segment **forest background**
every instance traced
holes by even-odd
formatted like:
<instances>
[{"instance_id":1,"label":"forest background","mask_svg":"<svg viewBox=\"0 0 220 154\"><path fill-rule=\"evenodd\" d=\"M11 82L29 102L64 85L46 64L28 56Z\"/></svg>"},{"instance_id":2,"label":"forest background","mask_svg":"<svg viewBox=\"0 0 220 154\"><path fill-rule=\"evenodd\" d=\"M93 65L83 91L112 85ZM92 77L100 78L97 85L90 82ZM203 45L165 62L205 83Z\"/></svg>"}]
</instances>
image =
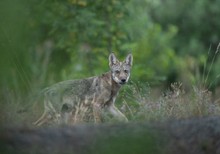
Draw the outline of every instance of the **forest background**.
<instances>
[{"instance_id":1,"label":"forest background","mask_svg":"<svg viewBox=\"0 0 220 154\"><path fill-rule=\"evenodd\" d=\"M174 0L100 0L93 1L85 0L1 0L0 5L0 102L1 122L8 123L12 121L23 107L30 106L30 98L44 88L57 82L64 80L83 78L91 76L99 75L109 70L108 65L108 56L113 50L120 59L124 57L127 53L131 52L134 57L134 63L131 74L131 81L126 90L122 92L119 98L123 102L120 106L126 105L129 119L138 119L134 115L142 109L143 104L153 111L163 109L163 114L156 112L162 118L166 112L167 115L174 114L178 117L177 113L182 113L178 110L184 110L184 115L188 115L185 108L179 104L176 111L169 105L170 101L164 96L164 92L171 88L172 95L177 94L180 90L184 96L181 95L181 100L176 101L172 100L174 102L182 102L182 98L186 98L187 93L194 93L201 89L208 89L212 93L211 99L208 105L210 110L210 102L215 102L215 110L219 105L220 65L219 51L220 33L220 1L216 0L184 0L180 1ZM203 96L194 96L196 102L207 95L202 93ZM198 110L192 110L196 115L200 114L201 108L197 106ZM157 100L153 103L158 94L163 96L163 100ZM129 85L137 88L133 92L129 91ZM179 82L173 86L169 86L174 82ZM156 115L150 116L146 116L154 119ZM125 94L128 100L122 99ZM166 102L166 107L160 105ZM36 118L34 116L30 121ZM15 121L20 122L17 118ZM155 108L155 104L159 105Z\"/></svg>"}]
</instances>

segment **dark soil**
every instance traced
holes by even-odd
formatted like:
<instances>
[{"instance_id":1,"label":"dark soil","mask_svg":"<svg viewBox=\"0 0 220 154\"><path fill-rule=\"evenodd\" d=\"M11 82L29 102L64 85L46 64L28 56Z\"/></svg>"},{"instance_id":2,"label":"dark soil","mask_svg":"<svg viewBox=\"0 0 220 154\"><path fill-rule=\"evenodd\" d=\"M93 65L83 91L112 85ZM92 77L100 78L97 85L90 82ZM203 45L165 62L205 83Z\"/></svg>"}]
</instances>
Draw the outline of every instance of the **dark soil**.
<instances>
[{"instance_id":1,"label":"dark soil","mask_svg":"<svg viewBox=\"0 0 220 154\"><path fill-rule=\"evenodd\" d=\"M0 147L1 153L11 153L15 154L18 153L22 154L27 153L36 154L40 153L45 154L51 153L56 154L60 153L63 154L100 154L138 154L142 153L144 154L148 153L157 154L159 153L164 154L216 154L220 153L220 117L208 117L204 118L198 118L182 120L172 120L164 122L143 122L120 124L81 125L73 126L66 126L38 128L2 128L0 132Z\"/></svg>"}]
</instances>

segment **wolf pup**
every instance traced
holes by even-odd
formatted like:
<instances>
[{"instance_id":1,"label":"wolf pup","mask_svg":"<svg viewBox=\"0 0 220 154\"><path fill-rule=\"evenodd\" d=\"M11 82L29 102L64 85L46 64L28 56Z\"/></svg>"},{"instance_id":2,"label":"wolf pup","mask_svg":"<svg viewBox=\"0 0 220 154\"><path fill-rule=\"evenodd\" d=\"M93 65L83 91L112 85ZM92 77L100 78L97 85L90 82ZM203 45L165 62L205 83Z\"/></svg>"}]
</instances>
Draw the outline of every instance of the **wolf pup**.
<instances>
[{"instance_id":1,"label":"wolf pup","mask_svg":"<svg viewBox=\"0 0 220 154\"><path fill-rule=\"evenodd\" d=\"M47 88L43 91L44 97L44 112L40 118L33 124L40 127L43 124L47 123L52 120L53 122L67 124L71 123L75 123L79 117L79 112L81 117L86 115L90 110L94 121L96 123L102 122L102 114L103 110L108 112L115 118L121 121L128 121L124 114L121 113L115 106L115 101L121 86L128 82L130 75L130 71L132 66L133 58L132 54L128 54L126 58L123 62L120 62L112 52L109 56L109 61L110 71L99 76L92 77L84 79L74 80L69 80L57 83Z\"/></svg>"}]
</instances>

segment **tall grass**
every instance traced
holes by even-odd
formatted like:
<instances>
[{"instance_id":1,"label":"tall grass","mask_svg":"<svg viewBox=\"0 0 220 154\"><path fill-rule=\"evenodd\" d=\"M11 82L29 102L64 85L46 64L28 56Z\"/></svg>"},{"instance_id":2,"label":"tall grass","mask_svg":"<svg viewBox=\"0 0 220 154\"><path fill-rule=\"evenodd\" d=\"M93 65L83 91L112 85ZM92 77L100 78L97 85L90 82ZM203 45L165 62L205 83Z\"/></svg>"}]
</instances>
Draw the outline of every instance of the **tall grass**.
<instances>
[{"instance_id":1,"label":"tall grass","mask_svg":"<svg viewBox=\"0 0 220 154\"><path fill-rule=\"evenodd\" d=\"M213 57L211 61L211 64L207 71L206 77L205 78L205 73L203 73L203 85L206 85L207 83L207 81L209 77L211 71L213 67L213 65L219 52L220 45L220 41L217 47ZM211 46L210 47L208 52L208 56L207 61L208 59L210 54ZM206 63L204 64L204 68L203 72L205 72L206 70ZM211 82L208 87L209 89L210 87L211 86L213 82Z\"/></svg>"},{"instance_id":2,"label":"tall grass","mask_svg":"<svg viewBox=\"0 0 220 154\"><path fill-rule=\"evenodd\" d=\"M192 91L190 93L186 93L182 87L182 83L171 83L171 88L167 90L163 93L158 98L154 99L150 98L150 95L144 95L136 85L130 85L129 90L125 92L127 97L124 101L124 104L131 104L127 110L125 111L127 116L131 118L129 119L135 121L144 120L151 120L155 121L156 120L179 119L212 115L220 115L220 104L212 102L211 92L207 90L203 90L196 87L192 87ZM130 99L131 96L134 99ZM129 101L133 100L133 102Z\"/></svg>"},{"instance_id":3,"label":"tall grass","mask_svg":"<svg viewBox=\"0 0 220 154\"><path fill-rule=\"evenodd\" d=\"M207 60L204 64L203 72L202 75L202 79L198 85L192 85L190 92L184 90L181 82L171 83L170 88L160 94L160 95L153 99L151 94L151 90L148 84L146 85L135 83L133 83L127 87L127 88L124 92L123 97L125 98L123 104L127 106L126 115L132 120L157 120L176 119L180 119L193 117L215 115L220 115L220 105L219 101L212 100L212 93L209 89L214 81L213 81L208 84L208 82L210 75L211 70L212 72L213 65L219 52L220 44L219 43L213 56L211 60L210 66L208 68L207 62L209 58L211 51L211 46L208 52L208 56ZM218 75L216 81L219 77Z\"/></svg>"},{"instance_id":4,"label":"tall grass","mask_svg":"<svg viewBox=\"0 0 220 154\"><path fill-rule=\"evenodd\" d=\"M183 119L187 118L214 115L220 115L220 105L219 101L212 100L212 92L208 90L212 83L208 84L208 80L215 60L219 53L220 43L219 43L209 66L205 63L202 77L202 81L200 81L201 85L193 85L190 92L184 90L181 82L176 82L171 84L167 90L161 92L160 95L153 96L152 91L153 91L147 83L146 84L139 82L130 82L130 84L124 87L120 93L119 98L116 99L116 106L119 106L122 112L126 114L126 115L130 121L134 121L149 120L149 121L173 119ZM1 112L0 123L5 124L27 124L29 125L41 115L43 111L43 102L38 102L34 104L34 101L29 103L30 107L26 112L19 112L19 110L23 108L24 103L22 103L23 99L19 96L12 90L4 89L1 94L5 96L4 105L5 106L1 105ZM112 118L105 118L111 122ZM210 55L210 48L208 55ZM81 112L85 115L87 113ZM84 120L88 122L90 120Z\"/></svg>"}]
</instances>

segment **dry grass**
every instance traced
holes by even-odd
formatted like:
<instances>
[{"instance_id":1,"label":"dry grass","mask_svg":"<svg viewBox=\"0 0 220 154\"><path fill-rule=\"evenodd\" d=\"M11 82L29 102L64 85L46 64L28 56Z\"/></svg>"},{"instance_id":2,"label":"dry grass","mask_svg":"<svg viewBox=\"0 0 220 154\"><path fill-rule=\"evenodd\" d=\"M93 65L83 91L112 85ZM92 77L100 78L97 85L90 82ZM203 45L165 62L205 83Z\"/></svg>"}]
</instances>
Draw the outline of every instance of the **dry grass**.
<instances>
[{"instance_id":1,"label":"dry grass","mask_svg":"<svg viewBox=\"0 0 220 154\"><path fill-rule=\"evenodd\" d=\"M196 87L192 87L192 90L189 92L184 91L183 87L181 83L175 83L171 84L170 88L164 92L159 96L153 98L149 85L141 83L133 83L125 87L121 92L119 97L116 101L116 105L118 105L121 111L126 114L126 115L130 121L161 121L171 119L183 119L195 117L200 117L212 115L220 115L220 105L218 101L212 101L212 94L210 91L206 90ZM8 97L5 104L1 104L1 111L0 123L4 125L32 125L32 122L36 120L43 112L43 104L44 103L40 102L30 107L27 111L21 112L18 112L25 107L22 103L22 99L12 93L7 92ZM114 119L107 114L103 113L105 118L106 122L118 122ZM84 120L87 122L92 122L94 121Z\"/></svg>"},{"instance_id":2,"label":"dry grass","mask_svg":"<svg viewBox=\"0 0 220 154\"><path fill-rule=\"evenodd\" d=\"M188 118L205 116L214 115L219 115L220 107L220 103L212 101L212 94L210 91L193 87L191 92L185 92L182 88L182 83L175 83L171 84L170 88L155 99L152 99L150 95L150 88L148 92L146 92L146 87L145 89L133 83L123 94L125 98L123 103L126 108L126 115L132 120L156 120L179 119L183 119Z\"/></svg>"},{"instance_id":3,"label":"dry grass","mask_svg":"<svg viewBox=\"0 0 220 154\"><path fill-rule=\"evenodd\" d=\"M175 83L171 84L170 88L164 92L159 96L155 98L151 95L151 90L148 85L137 83L133 83L126 86L124 90L122 90L119 97L116 101L116 105L118 105L122 112L124 112L130 121L158 121L170 119L183 119L195 117L200 117L212 115L220 115L220 105L218 101L212 101L212 94L210 91L202 89L195 87L192 88L191 92L185 92L181 83ZM0 122L5 125L31 125L33 121L37 119L41 115L43 111L43 103L39 102L30 108L25 112L20 112L18 111L24 107L21 101L23 99L17 99L12 93L10 94L8 93L9 96L6 104L1 104L1 115ZM115 122L115 119L113 119L104 114L106 121ZM89 122L88 119L84 121Z\"/></svg>"}]
</instances>

